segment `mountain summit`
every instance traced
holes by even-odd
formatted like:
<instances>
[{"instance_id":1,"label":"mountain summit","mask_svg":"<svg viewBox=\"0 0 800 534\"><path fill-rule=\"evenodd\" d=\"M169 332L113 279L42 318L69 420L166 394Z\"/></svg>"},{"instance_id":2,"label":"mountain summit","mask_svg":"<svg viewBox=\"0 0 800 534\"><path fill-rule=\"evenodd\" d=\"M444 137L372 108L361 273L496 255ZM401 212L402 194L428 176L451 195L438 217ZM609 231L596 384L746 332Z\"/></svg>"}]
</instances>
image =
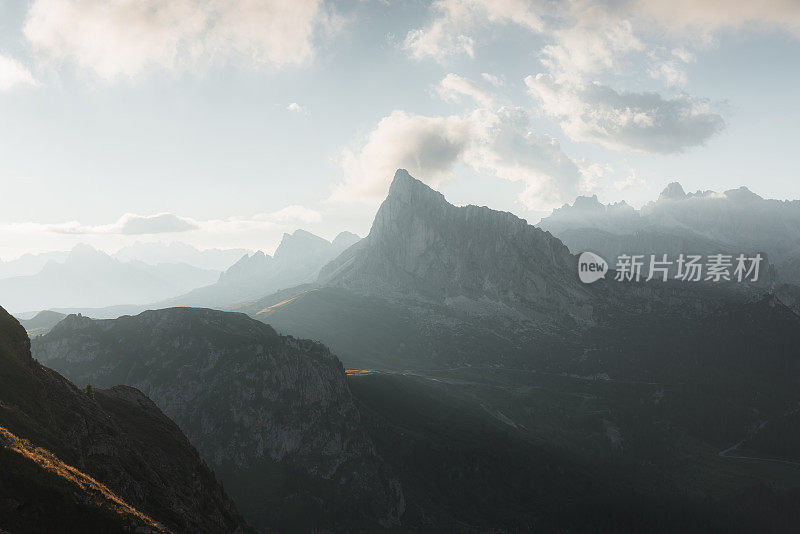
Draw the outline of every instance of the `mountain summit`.
<instances>
[{"instance_id":1,"label":"mountain summit","mask_svg":"<svg viewBox=\"0 0 800 534\"><path fill-rule=\"evenodd\" d=\"M322 269L316 284L294 287L242 305L237 308L284 331L325 341L349 366L385 366L403 368L409 364L426 365L524 361L533 353L543 353L546 342L566 328L593 321L592 296L576 277L577 260L559 240L512 214L474 205L458 207L448 203L444 196L401 169L396 172L388 194L377 212L369 236L354 244Z\"/></svg>"},{"instance_id":2,"label":"mountain summit","mask_svg":"<svg viewBox=\"0 0 800 534\"><path fill-rule=\"evenodd\" d=\"M376 214L369 236L324 268L319 279L327 285L346 288L362 294L395 298L420 298L451 305L468 301L490 301L519 309L543 309L571 311L586 295L574 277L575 259L559 240L510 213L472 205L457 207L447 202L444 196L400 169L396 173L387 197Z\"/></svg>"}]
</instances>

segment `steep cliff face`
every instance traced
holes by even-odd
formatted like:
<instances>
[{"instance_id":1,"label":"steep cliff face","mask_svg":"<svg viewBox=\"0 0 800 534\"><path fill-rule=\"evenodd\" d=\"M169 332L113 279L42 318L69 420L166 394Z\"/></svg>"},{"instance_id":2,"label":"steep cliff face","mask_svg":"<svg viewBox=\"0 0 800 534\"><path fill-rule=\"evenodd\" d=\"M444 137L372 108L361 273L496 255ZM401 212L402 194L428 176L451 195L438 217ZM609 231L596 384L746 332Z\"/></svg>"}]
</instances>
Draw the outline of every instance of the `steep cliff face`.
<instances>
[{"instance_id":1,"label":"steep cliff face","mask_svg":"<svg viewBox=\"0 0 800 534\"><path fill-rule=\"evenodd\" d=\"M279 335L270 327L241 314L190 308L174 308L98 322L70 315L49 333L33 342L35 356L80 383L89 382L99 385L122 383L140 388L174 419L222 480L248 518L258 527L285 528L289 526L334 527L350 520L360 524L397 525L404 509L401 487L377 455L368 435L363 431L340 362L321 344Z\"/></svg>"},{"instance_id":2,"label":"steep cliff face","mask_svg":"<svg viewBox=\"0 0 800 534\"><path fill-rule=\"evenodd\" d=\"M576 315L589 297L575 275L576 261L567 248L557 239L512 214L475 206L456 207L448 203L444 197L401 169L396 173L387 198L379 209L368 237L324 269L319 278L325 285L346 288L361 294L400 299L419 298L452 305L467 301L489 301L512 307L518 310L553 310Z\"/></svg>"},{"instance_id":3,"label":"steep cliff face","mask_svg":"<svg viewBox=\"0 0 800 534\"><path fill-rule=\"evenodd\" d=\"M244 521L211 472L177 426L138 390L123 386L86 391L80 390L55 371L41 366L31 357L29 341L22 326L0 307L0 425L10 433L6 443L28 440L35 446L42 447L70 466L92 477L119 495L131 506L155 519L167 529L182 532L243 532L246 528ZM24 514L27 508L43 507L44 514L48 513L48 502L41 502L41 495L52 495L43 488L21 498L10 497L11 505ZM39 472L45 487L65 480L45 482L55 475ZM72 510L71 503L59 503L61 512ZM19 476L22 471L10 471L9 476ZM56 462L48 460L42 463L49 466Z\"/></svg>"}]
</instances>

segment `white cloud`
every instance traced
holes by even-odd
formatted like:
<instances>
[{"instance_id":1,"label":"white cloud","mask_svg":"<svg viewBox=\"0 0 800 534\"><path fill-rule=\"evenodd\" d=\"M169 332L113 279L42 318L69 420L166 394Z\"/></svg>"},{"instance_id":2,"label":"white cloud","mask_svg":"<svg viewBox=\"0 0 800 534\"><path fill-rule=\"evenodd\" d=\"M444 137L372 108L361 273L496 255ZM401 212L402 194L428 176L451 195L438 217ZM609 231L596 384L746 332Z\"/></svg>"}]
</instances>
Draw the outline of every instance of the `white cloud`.
<instances>
[{"instance_id":1,"label":"white cloud","mask_svg":"<svg viewBox=\"0 0 800 534\"><path fill-rule=\"evenodd\" d=\"M30 71L19 61L7 56L0 55L0 91L4 91L19 86L24 85L35 86L37 83Z\"/></svg>"},{"instance_id":2,"label":"white cloud","mask_svg":"<svg viewBox=\"0 0 800 534\"><path fill-rule=\"evenodd\" d=\"M542 48L542 62L558 80L578 80L589 74L595 74L610 69L618 70L619 56L643 50L645 46L634 33L631 23L627 20L618 20L598 15L598 18L590 17L582 18L580 23L563 29L554 30L550 35L554 42Z\"/></svg>"},{"instance_id":3,"label":"white cloud","mask_svg":"<svg viewBox=\"0 0 800 534\"><path fill-rule=\"evenodd\" d=\"M684 86L687 82L687 75L684 69L676 61L662 61L664 62L659 62L649 68L648 72L652 78L662 80L670 86Z\"/></svg>"},{"instance_id":4,"label":"white cloud","mask_svg":"<svg viewBox=\"0 0 800 534\"><path fill-rule=\"evenodd\" d=\"M643 178L638 176L636 172L632 168L629 175L623 180L614 181L613 185L616 190L621 191L634 188L641 187L647 184Z\"/></svg>"},{"instance_id":5,"label":"white cloud","mask_svg":"<svg viewBox=\"0 0 800 534\"><path fill-rule=\"evenodd\" d=\"M322 225L322 216L318 211L297 205L290 205L276 211L251 215L199 220L167 213L152 215L125 214L116 221L108 224L90 225L74 221L51 223L21 222L0 224L0 253L5 258L16 257L25 252L39 252L47 250L67 250L79 243L88 243L97 248L105 250L116 250L123 246L140 242L153 242L172 237L199 248L233 248L238 247L271 251L279 243L283 233L304 227L330 238L333 230Z\"/></svg>"},{"instance_id":6,"label":"white cloud","mask_svg":"<svg viewBox=\"0 0 800 534\"><path fill-rule=\"evenodd\" d=\"M639 17L650 23L676 31L702 33L708 34L721 29L747 27L752 30L765 30L782 29L800 36L800 3L795 0L763 0L756 2L752 0L631 0L629 4Z\"/></svg>"},{"instance_id":7,"label":"white cloud","mask_svg":"<svg viewBox=\"0 0 800 534\"><path fill-rule=\"evenodd\" d=\"M321 222L322 216L318 211L298 205L290 205L273 212L256 214L249 217L231 217L223 219L213 219L199 220L168 213L163 213L152 215L142 215L126 213L113 223L108 224L88 225L75 221L48 224L31 222L0 225L0 233L11 232L26 234L48 233L53 234L92 235L147 235L167 233L180 233L196 231L215 233L277 228L286 225Z\"/></svg>"},{"instance_id":8,"label":"white cloud","mask_svg":"<svg viewBox=\"0 0 800 534\"><path fill-rule=\"evenodd\" d=\"M530 2L523 0L438 0L430 7L436 15L427 27L408 31L403 47L416 59L433 58L441 61L448 56L463 54L473 57L475 40L470 34L490 23L508 24L512 23L538 32L543 28L543 24Z\"/></svg>"},{"instance_id":9,"label":"white cloud","mask_svg":"<svg viewBox=\"0 0 800 534\"><path fill-rule=\"evenodd\" d=\"M318 211L298 205L290 205L275 212L268 214L264 214L258 215L253 218L270 221L277 223L289 223L293 222L310 223L320 222L323 216Z\"/></svg>"},{"instance_id":10,"label":"white cloud","mask_svg":"<svg viewBox=\"0 0 800 534\"><path fill-rule=\"evenodd\" d=\"M188 219L184 218L168 213L163 213L151 216L143 216L131 214L127 214L118 221L119 233L131 235L182 232L199 228L195 223Z\"/></svg>"},{"instance_id":11,"label":"white cloud","mask_svg":"<svg viewBox=\"0 0 800 534\"><path fill-rule=\"evenodd\" d=\"M324 25L331 20L322 8L321 0L250 0L235 2L220 0L118 0L111 2L104 0L35 0L29 10L23 30L26 37L41 57L57 61L69 60L105 79L137 76L152 68L171 70L186 70L206 67L211 64L237 58L255 66L267 65L278 68L307 61L314 53L313 39L318 25Z\"/></svg>"},{"instance_id":12,"label":"white cloud","mask_svg":"<svg viewBox=\"0 0 800 534\"><path fill-rule=\"evenodd\" d=\"M588 161L584 158L579 162L579 166L582 177L579 189L581 194L589 194L594 193L601 189L601 183L610 175L615 171L609 164L602 164Z\"/></svg>"},{"instance_id":13,"label":"white cloud","mask_svg":"<svg viewBox=\"0 0 800 534\"><path fill-rule=\"evenodd\" d=\"M492 36L492 25L512 25L543 37L545 44L538 50L542 62L558 81L588 81L601 72L628 73L635 68L671 86L680 86L686 83L686 74L682 64L690 62L693 55L692 48L699 49L709 45L719 30L732 29L736 31L765 32L783 31L800 38L800 2L796 0L673 0L566 0L562 1L534 0L437 0L430 7L431 21L426 25L408 32L403 46L414 59L432 58L441 61L450 56L464 54L474 58L476 47ZM655 50L675 48L674 58L648 59L648 54Z\"/></svg>"},{"instance_id":14,"label":"white cloud","mask_svg":"<svg viewBox=\"0 0 800 534\"><path fill-rule=\"evenodd\" d=\"M76 221L53 224L41 225L37 226L38 230L55 233L72 234L109 234L140 235L164 233L174 233L194 230L199 227L193 220L168 213L162 213L154 215L140 215L128 213L118 219L115 223L103 225L83 225Z\"/></svg>"},{"instance_id":15,"label":"white cloud","mask_svg":"<svg viewBox=\"0 0 800 534\"><path fill-rule=\"evenodd\" d=\"M405 168L413 175L434 187L451 178L453 167L458 163L467 165L477 171L526 185L519 198L528 209L549 209L575 197L581 176L579 169L563 152L556 140L548 136L535 134L530 131L530 118L523 108L505 107L498 110L479 109L467 114L442 117L430 117L395 111L380 121L361 148L355 151L344 150L342 163L345 179L335 186L331 199L337 201L356 201L377 202L383 199L396 168Z\"/></svg>"},{"instance_id":16,"label":"white cloud","mask_svg":"<svg viewBox=\"0 0 800 534\"><path fill-rule=\"evenodd\" d=\"M379 122L377 126L368 136L363 146L355 152L348 150L343 151L341 163L346 179L335 188L333 198L337 200L356 200L377 201L382 200L388 189L388 184L397 168L405 168L415 176L434 187L450 177L451 168L465 150L472 136L469 122L460 116L442 117L428 117L395 111Z\"/></svg>"},{"instance_id":17,"label":"white cloud","mask_svg":"<svg viewBox=\"0 0 800 534\"><path fill-rule=\"evenodd\" d=\"M482 73L481 76L483 79L495 87L501 87L504 83L501 77L496 76L489 73Z\"/></svg>"},{"instance_id":18,"label":"white cloud","mask_svg":"<svg viewBox=\"0 0 800 534\"><path fill-rule=\"evenodd\" d=\"M305 115L309 114L308 113L308 111L297 103L293 102L288 105L286 109L289 111Z\"/></svg>"},{"instance_id":19,"label":"white cloud","mask_svg":"<svg viewBox=\"0 0 800 534\"><path fill-rule=\"evenodd\" d=\"M545 112L559 123L565 134L573 140L597 143L613 150L629 150L652 153L673 153L682 151L690 147L701 145L724 127L724 119L719 115L712 112L708 103L685 94L668 100L656 93L620 93L599 83L583 84L559 83L550 75L527 76L525 80L531 94L539 99Z\"/></svg>"},{"instance_id":20,"label":"white cloud","mask_svg":"<svg viewBox=\"0 0 800 534\"><path fill-rule=\"evenodd\" d=\"M437 87L437 91L440 97L446 101L459 101L461 96L466 96L472 98L475 102L484 107L491 107L495 104L493 96L476 82L467 78L450 73L443 79Z\"/></svg>"}]
</instances>

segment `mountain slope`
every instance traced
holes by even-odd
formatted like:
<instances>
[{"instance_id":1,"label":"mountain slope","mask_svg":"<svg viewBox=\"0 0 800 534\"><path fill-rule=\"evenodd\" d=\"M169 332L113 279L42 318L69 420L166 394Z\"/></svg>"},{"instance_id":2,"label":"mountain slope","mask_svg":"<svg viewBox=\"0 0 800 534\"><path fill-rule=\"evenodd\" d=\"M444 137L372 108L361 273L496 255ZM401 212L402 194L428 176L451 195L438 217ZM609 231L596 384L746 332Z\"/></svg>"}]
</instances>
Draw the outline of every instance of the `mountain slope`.
<instances>
[{"instance_id":1,"label":"mountain slope","mask_svg":"<svg viewBox=\"0 0 800 534\"><path fill-rule=\"evenodd\" d=\"M316 528L375 528L398 525L404 507L401 487L375 451L370 438L363 430L340 363L322 344L278 335L271 327L240 314L202 309L172 308L102 321L70 315L44 336L32 341L35 356L80 383L87 382L103 386L120 382L141 388L175 421L212 466L247 518L258 527L300 531Z\"/></svg>"},{"instance_id":2,"label":"mountain slope","mask_svg":"<svg viewBox=\"0 0 800 534\"><path fill-rule=\"evenodd\" d=\"M137 510L154 518L170 530L202 532L241 532L247 528L233 504L195 450L172 421L138 390L119 386L106 390L81 391L56 372L41 366L31 357L29 340L22 325L0 308L0 425L7 430L4 447L6 451L34 451L22 438L46 450L41 456L27 455L41 466L66 464L75 468L78 478L86 474L109 488ZM14 478L24 472L33 472L37 477L27 489L27 500L11 497L17 510L41 506L50 509L41 497L55 487L54 498L63 495L64 478L60 482L41 470L17 462L1 465L10 470L7 475ZM35 490L36 484L41 484L42 493ZM59 500L68 510L72 505Z\"/></svg>"},{"instance_id":3,"label":"mountain slope","mask_svg":"<svg viewBox=\"0 0 800 534\"><path fill-rule=\"evenodd\" d=\"M104 485L64 462L47 450L34 446L29 442L0 427L0 509L0 531L6 528L14 532L128 532L133 529L143 532L169 532L166 528L122 500Z\"/></svg>"}]
</instances>

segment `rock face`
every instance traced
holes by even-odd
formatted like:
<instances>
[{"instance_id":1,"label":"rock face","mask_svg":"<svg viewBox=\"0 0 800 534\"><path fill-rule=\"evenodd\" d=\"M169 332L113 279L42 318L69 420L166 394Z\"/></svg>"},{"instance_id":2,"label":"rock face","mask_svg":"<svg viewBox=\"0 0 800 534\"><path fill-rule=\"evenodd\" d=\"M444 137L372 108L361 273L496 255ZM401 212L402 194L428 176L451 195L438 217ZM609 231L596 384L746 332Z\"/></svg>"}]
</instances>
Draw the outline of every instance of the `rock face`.
<instances>
[{"instance_id":1,"label":"rock face","mask_svg":"<svg viewBox=\"0 0 800 534\"><path fill-rule=\"evenodd\" d=\"M257 527L278 529L333 528L349 525L397 526L404 507L401 487L378 456L368 435L363 431L340 362L321 344L279 335L270 327L242 314L203 309L173 308L110 320L95 320L69 315L48 334L33 340L34 356L80 383L88 382L102 386L121 382L141 389L179 425L227 487L247 518Z\"/></svg>"},{"instance_id":2,"label":"rock face","mask_svg":"<svg viewBox=\"0 0 800 534\"><path fill-rule=\"evenodd\" d=\"M155 519L166 528L178 532L241 532L249 530L233 504L195 450L173 422L168 418L141 392L131 387L117 386L104 390L82 391L53 370L41 366L31 357L29 340L22 326L0 307L0 425L19 439L26 439L107 486L135 508ZM32 495L30 505L52 511L45 502L33 502L41 495L51 495L44 487ZM28 506L26 499L12 496L13 505L22 515ZM40 473L42 480L50 480Z\"/></svg>"},{"instance_id":3,"label":"rock face","mask_svg":"<svg viewBox=\"0 0 800 534\"><path fill-rule=\"evenodd\" d=\"M319 280L328 286L345 288L360 294L398 299L416 298L455 305L458 301L493 302L522 311L549 310L578 316L588 296L575 277L576 260L559 240L510 213L474 206L456 207L448 203L444 197L401 169L396 173L387 198L379 209L368 237L323 269Z\"/></svg>"},{"instance_id":4,"label":"rock face","mask_svg":"<svg viewBox=\"0 0 800 534\"><path fill-rule=\"evenodd\" d=\"M224 308L263 296L288 287L314 281L322 267L350 246L359 241L360 237L348 232L342 232L331 242L304 230L298 230L291 234L284 234L283 239L272 257L260 251L252 255L246 255L220 275L216 284L194 290L183 296L164 302L159 307L179 305Z\"/></svg>"}]
</instances>

